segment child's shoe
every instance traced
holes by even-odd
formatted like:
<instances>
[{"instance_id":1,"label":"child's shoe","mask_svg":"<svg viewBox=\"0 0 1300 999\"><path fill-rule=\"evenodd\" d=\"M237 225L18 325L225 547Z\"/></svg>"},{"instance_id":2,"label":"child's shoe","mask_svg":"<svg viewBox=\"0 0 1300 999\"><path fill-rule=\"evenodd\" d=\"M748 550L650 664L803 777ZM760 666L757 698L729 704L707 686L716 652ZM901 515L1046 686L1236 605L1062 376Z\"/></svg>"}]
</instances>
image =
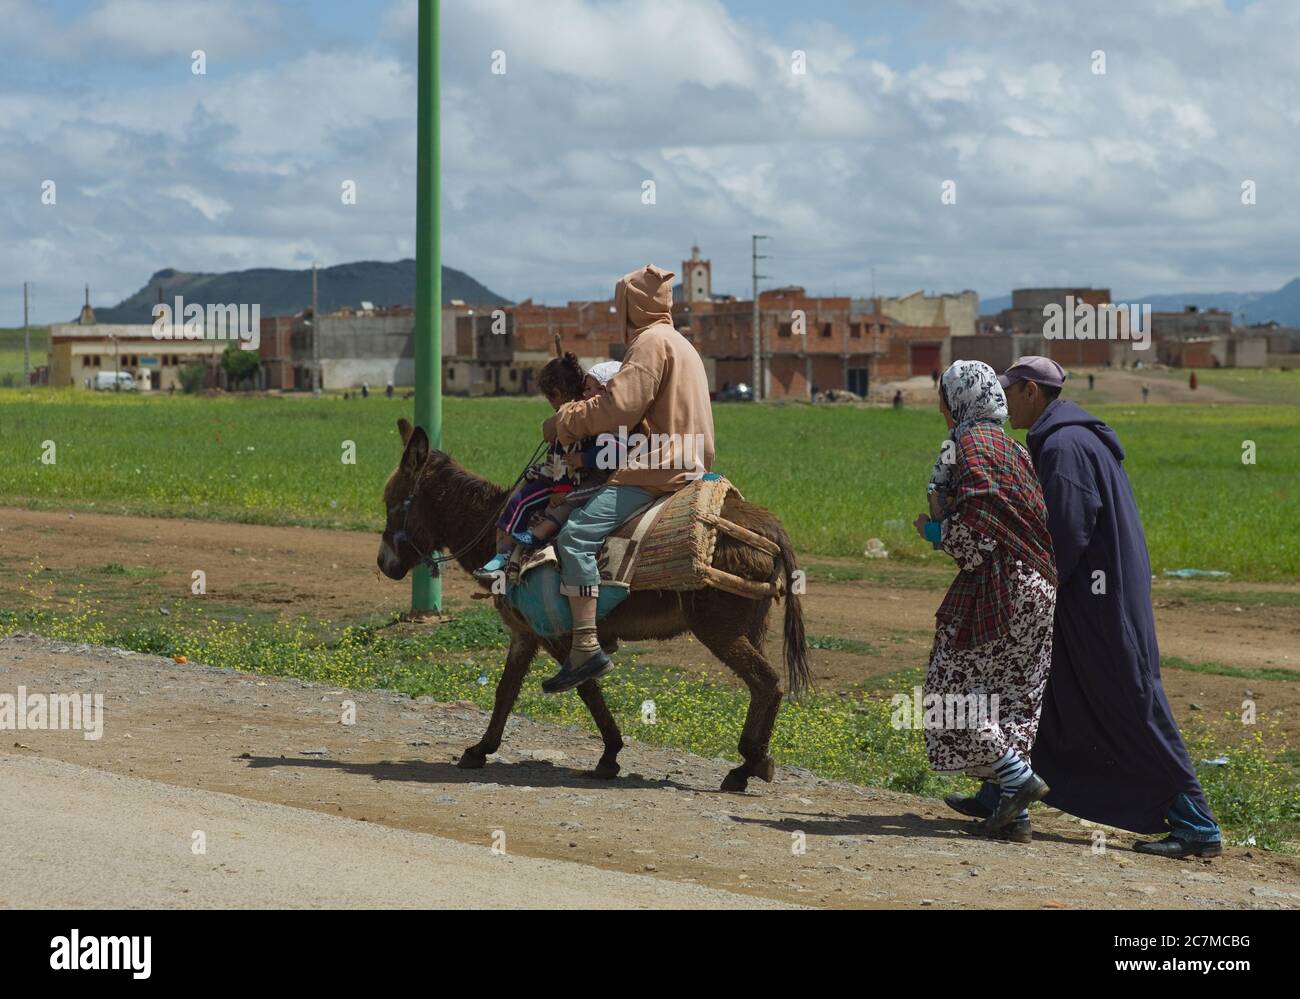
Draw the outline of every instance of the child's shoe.
<instances>
[{"instance_id":1,"label":"child's shoe","mask_svg":"<svg viewBox=\"0 0 1300 999\"><path fill-rule=\"evenodd\" d=\"M477 579L484 582L492 582L500 572L504 570L509 559L509 553L498 552L495 556L481 567L473 571L473 576Z\"/></svg>"},{"instance_id":2,"label":"child's shoe","mask_svg":"<svg viewBox=\"0 0 1300 999\"><path fill-rule=\"evenodd\" d=\"M532 548L538 547L542 544L542 540L537 538L530 529L520 531L512 532L511 537L519 544L525 547Z\"/></svg>"}]
</instances>

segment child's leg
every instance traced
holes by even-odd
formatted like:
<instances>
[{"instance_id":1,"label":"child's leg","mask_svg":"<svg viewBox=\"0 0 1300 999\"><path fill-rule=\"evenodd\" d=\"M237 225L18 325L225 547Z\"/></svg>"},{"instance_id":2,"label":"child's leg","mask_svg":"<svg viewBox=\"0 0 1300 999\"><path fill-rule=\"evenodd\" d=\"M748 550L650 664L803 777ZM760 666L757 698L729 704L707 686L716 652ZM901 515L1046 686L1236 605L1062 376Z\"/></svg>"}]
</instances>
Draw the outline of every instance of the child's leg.
<instances>
[{"instance_id":1,"label":"child's leg","mask_svg":"<svg viewBox=\"0 0 1300 999\"><path fill-rule=\"evenodd\" d=\"M498 572L504 570L516 546L514 538L505 531L498 529L496 533L497 537L497 554L480 568L473 573L477 578L484 579L492 577Z\"/></svg>"},{"instance_id":2,"label":"child's leg","mask_svg":"<svg viewBox=\"0 0 1300 999\"><path fill-rule=\"evenodd\" d=\"M575 505L566 502L562 502L548 508L544 517L527 532L517 532L514 536L515 540L530 547L536 547L557 534L567 520Z\"/></svg>"}]
</instances>

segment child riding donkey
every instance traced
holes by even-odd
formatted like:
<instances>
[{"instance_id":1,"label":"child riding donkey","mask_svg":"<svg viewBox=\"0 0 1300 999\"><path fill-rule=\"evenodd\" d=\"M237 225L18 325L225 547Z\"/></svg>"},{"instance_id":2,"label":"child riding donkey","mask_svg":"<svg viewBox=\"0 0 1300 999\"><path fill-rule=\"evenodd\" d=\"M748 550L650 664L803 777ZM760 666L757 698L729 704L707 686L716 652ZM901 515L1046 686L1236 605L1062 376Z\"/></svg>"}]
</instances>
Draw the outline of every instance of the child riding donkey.
<instances>
[{"instance_id":1,"label":"child riding donkey","mask_svg":"<svg viewBox=\"0 0 1300 999\"><path fill-rule=\"evenodd\" d=\"M571 445L552 443L543 462L529 466L524 475L524 482L510 497L498 520L498 550L494 557L473 573L477 579L491 581L509 565L511 557L519 546L528 549L541 546L561 529L572 512L586 503L605 482L613 470L613 464L602 468L601 452L607 448L606 434L599 439L593 436ZM539 379L539 389L554 411L567 402L589 399L603 392L605 384L619 370L620 362L610 361L595 364L585 376L575 354L568 352L543 366Z\"/></svg>"}]
</instances>

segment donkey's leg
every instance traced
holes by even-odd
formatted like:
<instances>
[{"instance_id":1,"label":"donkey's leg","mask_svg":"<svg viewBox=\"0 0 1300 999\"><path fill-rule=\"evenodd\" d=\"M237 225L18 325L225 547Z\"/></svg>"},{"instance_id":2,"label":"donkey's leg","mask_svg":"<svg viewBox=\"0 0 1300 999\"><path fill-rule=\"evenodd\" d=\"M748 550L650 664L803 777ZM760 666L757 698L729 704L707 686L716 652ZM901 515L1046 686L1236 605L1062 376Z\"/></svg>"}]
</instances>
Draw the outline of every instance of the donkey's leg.
<instances>
[{"instance_id":1,"label":"donkey's leg","mask_svg":"<svg viewBox=\"0 0 1300 999\"><path fill-rule=\"evenodd\" d=\"M512 632L511 644L507 654L505 669L496 689L493 712L486 732L477 744L465 750L458 762L459 768L474 769L483 767L489 754L496 752L500 744L505 725L539 645L537 638L530 633Z\"/></svg>"},{"instance_id":2,"label":"donkey's leg","mask_svg":"<svg viewBox=\"0 0 1300 999\"><path fill-rule=\"evenodd\" d=\"M749 643L758 653L767 677L764 682L770 691L766 712L758 719L755 734L755 745L759 761L752 774L767 782L772 782L774 775L774 762L769 752L771 738L783 696L780 684L780 675L761 652L766 631L766 609L761 618L748 635Z\"/></svg>"},{"instance_id":3,"label":"donkey's leg","mask_svg":"<svg viewBox=\"0 0 1300 999\"><path fill-rule=\"evenodd\" d=\"M623 738L617 724L604 699L597 681L589 680L577 686L577 692L592 715L599 730L604 743L604 752L592 772L593 776L604 779L611 779L617 776L621 769L617 759L618 754L624 746Z\"/></svg>"},{"instance_id":4,"label":"donkey's leg","mask_svg":"<svg viewBox=\"0 0 1300 999\"><path fill-rule=\"evenodd\" d=\"M700 625L693 629L704 645L747 684L751 697L738 747L744 763L728 773L721 786L724 791L744 791L750 776L770 781L774 773L774 763L768 753L769 743L782 696L778 675L749 636L743 632L743 622L737 622L738 615L724 616L715 613L705 618L701 616L694 619Z\"/></svg>"}]
</instances>

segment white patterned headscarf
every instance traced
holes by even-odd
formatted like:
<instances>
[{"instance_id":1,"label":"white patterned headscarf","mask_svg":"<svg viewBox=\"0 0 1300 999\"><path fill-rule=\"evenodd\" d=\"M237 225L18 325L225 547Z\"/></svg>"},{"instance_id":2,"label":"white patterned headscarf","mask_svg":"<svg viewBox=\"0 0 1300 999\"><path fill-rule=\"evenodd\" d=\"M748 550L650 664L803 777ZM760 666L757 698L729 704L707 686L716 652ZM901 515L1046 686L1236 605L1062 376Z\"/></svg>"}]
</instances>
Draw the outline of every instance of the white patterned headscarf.
<instances>
[{"instance_id":1,"label":"white patterned headscarf","mask_svg":"<svg viewBox=\"0 0 1300 999\"><path fill-rule=\"evenodd\" d=\"M1008 417L1007 403L1003 389L993 368L981 361L960 360L953 363L942 376L942 385L955 423L948 436L954 447L964 433L973 425L986 422L1000 426ZM928 491L946 493L954 462L943 460L953 452L945 445L934 464Z\"/></svg>"},{"instance_id":2,"label":"white patterned headscarf","mask_svg":"<svg viewBox=\"0 0 1300 999\"><path fill-rule=\"evenodd\" d=\"M621 362L610 360L598 363L594 365L587 371L587 375L591 376L602 386L606 385L611 378L618 372L621 367Z\"/></svg>"}]
</instances>

